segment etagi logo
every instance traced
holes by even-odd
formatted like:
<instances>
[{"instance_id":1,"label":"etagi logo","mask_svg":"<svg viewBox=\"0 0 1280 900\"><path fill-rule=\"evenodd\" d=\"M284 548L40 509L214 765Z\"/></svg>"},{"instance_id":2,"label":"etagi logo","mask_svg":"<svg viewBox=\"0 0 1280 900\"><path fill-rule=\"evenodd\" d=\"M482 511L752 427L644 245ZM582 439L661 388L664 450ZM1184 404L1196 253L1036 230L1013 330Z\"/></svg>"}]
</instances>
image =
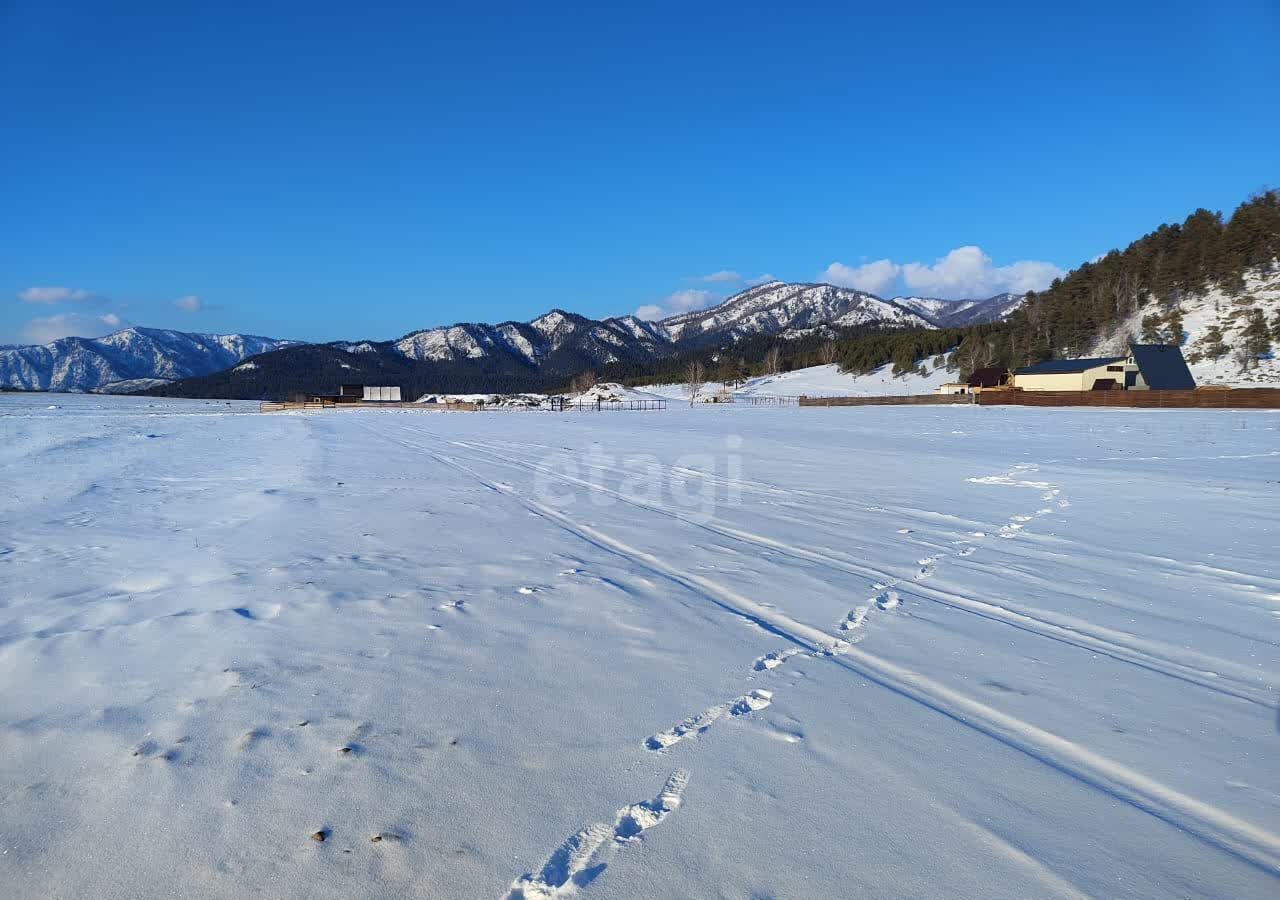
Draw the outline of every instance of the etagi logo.
<instances>
[{"instance_id":1,"label":"etagi logo","mask_svg":"<svg viewBox=\"0 0 1280 900\"><path fill-rule=\"evenodd\" d=\"M667 463L654 454L622 454L611 452L602 444L594 443L584 452L561 450L545 456L537 467L535 490L538 501L554 509L564 510L584 502L599 508L622 503L679 513L680 517L696 521L711 521L721 508L740 506L743 481L743 438L730 434L716 451L685 453Z\"/></svg>"}]
</instances>

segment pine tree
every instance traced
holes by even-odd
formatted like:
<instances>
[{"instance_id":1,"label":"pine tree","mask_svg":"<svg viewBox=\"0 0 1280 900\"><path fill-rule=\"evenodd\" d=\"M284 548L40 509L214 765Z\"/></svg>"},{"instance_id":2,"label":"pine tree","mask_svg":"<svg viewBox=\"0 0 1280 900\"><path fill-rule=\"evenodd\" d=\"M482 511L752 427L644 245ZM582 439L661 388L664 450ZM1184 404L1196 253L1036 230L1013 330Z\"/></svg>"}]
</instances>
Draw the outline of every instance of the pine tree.
<instances>
[{"instance_id":1,"label":"pine tree","mask_svg":"<svg viewBox=\"0 0 1280 900\"><path fill-rule=\"evenodd\" d=\"M1214 360L1219 359L1228 352L1221 329L1217 323L1209 326L1202 340L1202 352L1204 356Z\"/></svg>"},{"instance_id":2,"label":"pine tree","mask_svg":"<svg viewBox=\"0 0 1280 900\"><path fill-rule=\"evenodd\" d=\"M1166 320L1165 343L1174 346L1182 346L1185 334L1182 316L1180 309L1176 308L1169 315Z\"/></svg>"},{"instance_id":3,"label":"pine tree","mask_svg":"<svg viewBox=\"0 0 1280 900\"><path fill-rule=\"evenodd\" d=\"M1249 320L1242 333L1243 349L1251 364L1270 351L1272 340L1272 335L1266 322L1265 315L1261 309L1255 307L1249 311Z\"/></svg>"},{"instance_id":4,"label":"pine tree","mask_svg":"<svg viewBox=\"0 0 1280 900\"><path fill-rule=\"evenodd\" d=\"M1161 319L1159 315L1154 314L1146 316L1142 319L1142 328L1141 339L1143 344L1152 344L1163 343L1160 329Z\"/></svg>"}]
</instances>

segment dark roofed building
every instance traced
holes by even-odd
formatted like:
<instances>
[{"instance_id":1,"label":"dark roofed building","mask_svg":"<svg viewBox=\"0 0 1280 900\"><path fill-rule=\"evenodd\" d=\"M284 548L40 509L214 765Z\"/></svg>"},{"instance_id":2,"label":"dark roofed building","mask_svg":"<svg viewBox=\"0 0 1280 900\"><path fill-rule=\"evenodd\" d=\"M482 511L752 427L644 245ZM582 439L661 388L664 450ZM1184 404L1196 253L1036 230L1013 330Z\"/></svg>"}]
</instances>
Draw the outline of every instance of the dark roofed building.
<instances>
[{"instance_id":1,"label":"dark roofed building","mask_svg":"<svg viewBox=\"0 0 1280 900\"><path fill-rule=\"evenodd\" d=\"M1195 382L1179 347L1167 345L1132 345L1130 349L1130 361L1137 365L1141 381L1150 389L1179 390L1195 389Z\"/></svg>"},{"instance_id":2,"label":"dark roofed building","mask_svg":"<svg viewBox=\"0 0 1280 900\"><path fill-rule=\"evenodd\" d=\"M1015 375L1042 375L1079 374L1091 369L1124 362L1126 357L1110 357L1106 358L1089 358L1065 360L1049 360L1020 368L1015 371Z\"/></svg>"},{"instance_id":3,"label":"dark roofed building","mask_svg":"<svg viewBox=\"0 0 1280 900\"><path fill-rule=\"evenodd\" d=\"M1017 369L1014 374L1014 386L1022 390L1039 391L1080 391L1118 389L1133 390L1156 390L1194 389L1195 383L1178 347L1161 345L1131 345L1129 356L1064 360L1050 360Z\"/></svg>"}]
</instances>

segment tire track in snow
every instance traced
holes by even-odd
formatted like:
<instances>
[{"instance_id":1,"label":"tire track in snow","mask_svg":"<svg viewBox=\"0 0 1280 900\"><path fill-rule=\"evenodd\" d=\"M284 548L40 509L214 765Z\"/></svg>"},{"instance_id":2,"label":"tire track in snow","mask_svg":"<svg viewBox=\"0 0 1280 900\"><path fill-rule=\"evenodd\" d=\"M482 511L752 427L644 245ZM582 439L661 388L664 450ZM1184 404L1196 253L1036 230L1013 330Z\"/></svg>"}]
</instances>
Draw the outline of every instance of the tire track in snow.
<instances>
[{"instance_id":1,"label":"tire track in snow","mask_svg":"<svg viewBox=\"0 0 1280 900\"><path fill-rule=\"evenodd\" d=\"M835 640L824 632L775 612L702 576L684 573L667 563L515 492L510 486L500 487L454 460L382 433L382 437L424 452L433 459L520 503L532 512L556 522L589 542L698 591L717 605L736 612L803 647L868 680L992 738L1076 780L1186 832L1274 877L1280 877L1280 835L1172 788L1147 775L1049 731L998 710L938 682L873 655L848 642ZM517 898L539 894L516 894Z\"/></svg>"},{"instance_id":2,"label":"tire track in snow","mask_svg":"<svg viewBox=\"0 0 1280 900\"><path fill-rule=\"evenodd\" d=\"M575 833L556 849L537 875L528 872L515 880L506 896L506 900L546 900L567 895L596 878L608 866L603 858L609 850L640 840L644 832L660 823L680 806L689 780L689 772L677 769L668 779L655 799L630 804L616 811L613 825L602 822L592 824Z\"/></svg>"},{"instance_id":3,"label":"tire track in snow","mask_svg":"<svg viewBox=\"0 0 1280 900\"><path fill-rule=\"evenodd\" d=\"M1006 601L1000 604L971 598L920 583L934 572L938 556L922 564L916 578L903 579L828 551L800 547L720 523L699 521L667 507L634 498L589 481L510 459L479 447L470 448L492 458L495 464L556 478L722 536L874 580L876 591L892 587L914 598L978 616L1029 633L1242 700L1270 709L1274 706L1273 691L1256 683L1256 675L1226 660L1135 639L1132 635L1079 619L1046 613ZM1026 471L1026 466L1007 474L968 479L974 483L1026 487L1046 491L1041 499L1059 498L1059 491L1047 482L1014 477ZM954 555L967 556L975 552L969 541ZM413 448L431 452L429 448L419 445ZM416 434L436 435L412 430Z\"/></svg>"}]
</instances>

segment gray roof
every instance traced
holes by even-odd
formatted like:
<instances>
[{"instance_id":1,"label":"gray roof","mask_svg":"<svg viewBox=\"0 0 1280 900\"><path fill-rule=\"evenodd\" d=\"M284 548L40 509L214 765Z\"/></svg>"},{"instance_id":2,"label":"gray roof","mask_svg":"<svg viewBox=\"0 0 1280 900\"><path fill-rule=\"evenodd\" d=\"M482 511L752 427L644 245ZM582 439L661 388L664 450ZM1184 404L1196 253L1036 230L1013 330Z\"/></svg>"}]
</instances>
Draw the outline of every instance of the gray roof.
<instances>
[{"instance_id":1,"label":"gray roof","mask_svg":"<svg viewBox=\"0 0 1280 900\"><path fill-rule=\"evenodd\" d=\"M1110 357L1104 358L1061 360L1050 360L1024 367L1015 370L1015 375L1038 374L1062 374L1077 373L1100 366L1124 361L1127 357Z\"/></svg>"},{"instance_id":2,"label":"gray roof","mask_svg":"<svg viewBox=\"0 0 1280 900\"><path fill-rule=\"evenodd\" d=\"M1153 389L1195 389L1195 382L1178 347L1166 345L1132 345L1130 349L1135 362L1148 386Z\"/></svg>"}]
</instances>

